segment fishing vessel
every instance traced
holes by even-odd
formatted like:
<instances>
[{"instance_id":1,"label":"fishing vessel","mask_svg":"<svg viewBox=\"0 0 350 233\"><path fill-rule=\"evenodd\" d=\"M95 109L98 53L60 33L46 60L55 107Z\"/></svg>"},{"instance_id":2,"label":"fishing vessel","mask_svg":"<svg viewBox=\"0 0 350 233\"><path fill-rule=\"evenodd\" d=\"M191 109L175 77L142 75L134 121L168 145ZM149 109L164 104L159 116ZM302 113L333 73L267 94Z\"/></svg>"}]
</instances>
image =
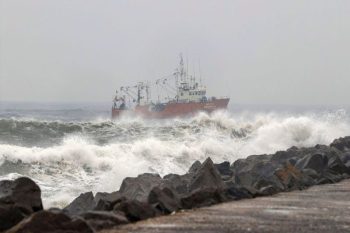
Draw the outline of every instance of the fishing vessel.
<instances>
[{"instance_id":1,"label":"fishing vessel","mask_svg":"<svg viewBox=\"0 0 350 233\"><path fill-rule=\"evenodd\" d=\"M180 62L178 67L173 74L163 78L157 79L155 83L144 82L140 82L132 86L122 86L116 91L116 95L113 100L112 113L112 118L117 118L124 114L140 116L146 118L172 118L177 117L190 116L200 112L210 113L216 110L222 109L226 109L230 99L227 97L207 97L207 87L202 84L202 78L198 81L195 75L188 75L188 68L185 69L184 61L180 54ZM155 93L156 99L155 101L152 97L152 86L158 91Z\"/></svg>"}]
</instances>

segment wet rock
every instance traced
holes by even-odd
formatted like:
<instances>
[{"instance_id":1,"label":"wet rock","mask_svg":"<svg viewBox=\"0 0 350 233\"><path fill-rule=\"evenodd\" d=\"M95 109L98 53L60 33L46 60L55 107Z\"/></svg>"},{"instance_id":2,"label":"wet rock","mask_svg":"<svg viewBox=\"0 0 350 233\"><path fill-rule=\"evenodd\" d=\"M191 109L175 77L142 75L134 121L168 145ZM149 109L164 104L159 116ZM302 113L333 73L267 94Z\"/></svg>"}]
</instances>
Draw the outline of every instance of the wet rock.
<instances>
[{"instance_id":1,"label":"wet rock","mask_svg":"<svg viewBox=\"0 0 350 233\"><path fill-rule=\"evenodd\" d=\"M124 198L120 193L121 192L105 193L100 193L100 192L96 194L94 200L95 205L94 210L106 211L110 211L114 209L113 208L115 204L124 200L125 200L125 196Z\"/></svg>"},{"instance_id":2,"label":"wet rock","mask_svg":"<svg viewBox=\"0 0 350 233\"><path fill-rule=\"evenodd\" d=\"M341 175L335 174L331 172L328 172L324 173L318 180L317 178L317 183L315 184L323 184L334 183L338 182L343 179L343 176Z\"/></svg>"},{"instance_id":3,"label":"wet rock","mask_svg":"<svg viewBox=\"0 0 350 233\"><path fill-rule=\"evenodd\" d=\"M197 160L197 161L194 162L191 166L188 172L189 173L193 173L197 172L197 171L201 166L201 162Z\"/></svg>"},{"instance_id":4,"label":"wet rock","mask_svg":"<svg viewBox=\"0 0 350 233\"><path fill-rule=\"evenodd\" d=\"M225 193L228 199L233 200L237 200L245 198L251 198L255 196L256 192L256 191L253 192L231 181L224 183L226 184L226 188Z\"/></svg>"},{"instance_id":5,"label":"wet rock","mask_svg":"<svg viewBox=\"0 0 350 233\"><path fill-rule=\"evenodd\" d=\"M219 203L230 200L225 196L225 195L221 189L219 189L211 187L206 187L202 189L197 189L189 194L188 196L184 197L181 198L181 204L184 209L198 208L201 207L208 206Z\"/></svg>"},{"instance_id":6,"label":"wet rock","mask_svg":"<svg viewBox=\"0 0 350 233\"><path fill-rule=\"evenodd\" d=\"M170 188L172 191L179 195L182 195L188 193L188 185L192 176L191 174L180 175L174 174L170 174L165 176L164 177L161 186Z\"/></svg>"},{"instance_id":7,"label":"wet rock","mask_svg":"<svg viewBox=\"0 0 350 233\"><path fill-rule=\"evenodd\" d=\"M114 227L120 225L130 223L122 212L102 211L89 211L80 215L95 231L99 231L103 229L113 228Z\"/></svg>"},{"instance_id":8,"label":"wet rock","mask_svg":"<svg viewBox=\"0 0 350 233\"><path fill-rule=\"evenodd\" d=\"M89 233L93 233L93 231L90 227L84 220L80 219L72 219L68 216L62 213L55 213L48 211L40 211L33 214L29 217L25 219L5 233L31 233L29 232L42 233L52 232L59 233L82 233L80 232Z\"/></svg>"},{"instance_id":9,"label":"wet rock","mask_svg":"<svg viewBox=\"0 0 350 233\"><path fill-rule=\"evenodd\" d=\"M302 173L310 177L314 182L312 185L316 184L317 182L315 181L321 177L321 174L318 173L314 170L310 169L304 169L303 168Z\"/></svg>"},{"instance_id":10,"label":"wet rock","mask_svg":"<svg viewBox=\"0 0 350 233\"><path fill-rule=\"evenodd\" d=\"M311 169L317 172L317 173L321 173L327 166L328 160L328 158L322 154L318 153L315 154L307 155L303 158L297 161L296 166L299 170L310 169Z\"/></svg>"},{"instance_id":11,"label":"wet rock","mask_svg":"<svg viewBox=\"0 0 350 233\"><path fill-rule=\"evenodd\" d=\"M172 190L166 187L162 189L158 188L160 187L156 187L152 189L148 198L148 203L152 205L153 207L163 214L168 214L178 210L181 209L181 203L179 199L174 193Z\"/></svg>"},{"instance_id":12,"label":"wet rock","mask_svg":"<svg viewBox=\"0 0 350 233\"><path fill-rule=\"evenodd\" d=\"M264 176L260 177L259 178L253 185L254 188L258 190L258 194L261 195L272 195L282 191L284 191L284 187L282 183L280 181L275 175L272 175L268 177Z\"/></svg>"},{"instance_id":13,"label":"wet rock","mask_svg":"<svg viewBox=\"0 0 350 233\"><path fill-rule=\"evenodd\" d=\"M41 191L39 187L35 182L30 179L25 177L21 177L13 181L6 180L0 181L0 231L6 230L15 225L19 222L24 218L28 216L34 212L39 211L43 209L41 198Z\"/></svg>"},{"instance_id":14,"label":"wet rock","mask_svg":"<svg viewBox=\"0 0 350 233\"><path fill-rule=\"evenodd\" d=\"M301 189L310 186L314 184L313 179L309 176L306 175L294 166L294 164L288 161L284 167L277 169L274 173L284 186L284 190L291 191L289 190ZM318 174L315 171L316 175Z\"/></svg>"},{"instance_id":15,"label":"wet rock","mask_svg":"<svg viewBox=\"0 0 350 233\"><path fill-rule=\"evenodd\" d=\"M259 195L264 196L278 194L276 193L281 192L281 190L275 186L273 185L269 185L265 186L260 189L259 188L259 192L258 190Z\"/></svg>"},{"instance_id":16,"label":"wet rock","mask_svg":"<svg viewBox=\"0 0 350 233\"><path fill-rule=\"evenodd\" d=\"M142 202L135 200L126 200L116 204L114 207L114 211L119 211L123 212L129 221L132 222L142 220L156 216L157 214L150 204Z\"/></svg>"},{"instance_id":17,"label":"wet rock","mask_svg":"<svg viewBox=\"0 0 350 233\"><path fill-rule=\"evenodd\" d=\"M22 177L12 181L4 180L6 181L0 181L0 203L13 203L20 206L27 208L31 211L35 212L43 209L41 198L41 191L39 187L35 182L30 179L26 177Z\"/></svg>"},{"instance_id":18,"label":"wet rock","mask_svg":"<svg viewBox=\"0 0 350 233\"><path fill-rule=\"evenodd\" d=\"M78 215L82 213L93 209L95 205L93 193L91 192L81 194L68 205L68 206L64 208L64 212L71 216L76 215Z\"/></svg>"},{"instance_id":19,"label":"wet rock","mask_svg":"<svg viewBox=\"0 0 350 233\"><path fill-rule=\"evenodd\" d=\"M230 163L228 161L224 161L226 162L223 162L219 164L215 164L215 166L219 173L222 177L224 179L229 179L233 174L233 172L230 167Z\"/></svg>"},{"instance_id":20,"label":"wet rock","mask_svg":"<svg viewBox=\"0 0 350 233\"><path fill-rule=\"evenodd\" d=\"M0 204L0 232L1 232L10 228L18 223L23 219L31 214L32 212L25 208L11 204Z\"/></svg>"},{"instance_id":21,"label":"wet rock","mask_svg":"<svg viewBox=\"0 0 350 233\"><path fill-rule=\"evenodd\" d=\"M350 174L350 170L343 162L340 158L339 156L335 155L329 157L327 166L328 170L329 170L334 173L339 174L343 174L345 173Z\"/></svg>"},{"instance_id":22,"label":"wet rock","mask_svg":"<svg viewBox=\"0 0 350 233\"><path fill-rule=\"evenodd\" d=\"M345 152L347 153L342 153L339 157L343 163L347 168L350 168L350 152Z\"/></svg>"},{"instance_id":23,"label":"wet rock","mask_svg":"<svg viewBox=\"0 0 350 233\"><path fill-rule=\"evenodd\" d=\"M284 187L280 180L275 176L275 171L283 166L282 164L274 163L268 160L272 158L269 156L263 156L260 158L255 156L246 161L243 162L244 163L241 168L237 168L237 163L234 163L234 168L236 168L234 179L235 177L235 183L240 185L253 192L253 190L259 190L265 187L269 186L273 186L279 190L283 190ZM238 163L242 164L242 163L242 161Z\"/></svg>"},{"instance_id":24,"label":"wet rock","mask_svg":"<svg viewBox=\"0 0 350 233\"><path fill-rule=\"evenodd\" d=\"M131 200L136 200L142 202L146 202L149 194L151 190L155 187L160 185L162 183L162 179L158 174L144 173L146 174L142 174L135 178L131 178L129 177L124 179L122 183L121 187L119 191L122 195Z\"/></svg>"},{"instance_id":25,"label":"wet rock","mask_svg":"<svg viewBox=\"0 0 350 233\"><path fill-rule=\"evenodd\" d=\"M280 163L282 164L286 162L291 160L295 160L297 159L299 155L299 151L301 151L296 147L292 147L285 151L279 151L272 155L271 160L272 161L276 163Z\"/></svg>"},{"instance_id":26,"label":"wet rock","mask_svg":"<svg viewBox=\"0 0 350 233\"><path fill-rule=\"evenodd\" d=\"M209 158L205 160L205 161L196 172L192 178L189 184L189 191L192 192L196 190L206 189L208 188L213 189L224 190L225 186L218 171L210 158Z\"/></svg>"},{"instance_id":27,"label":"wet rock","mask_svg":"<svg viewBox=\"0 0 350 233\"><path fill-rule=\"evenodd\" d=\"M350 150L350 136L346 136L348 137L338 138L340 139L336 139L329 145L332 147L336 148L341 151L346 152Z\"/></svg>"}]
</instances>

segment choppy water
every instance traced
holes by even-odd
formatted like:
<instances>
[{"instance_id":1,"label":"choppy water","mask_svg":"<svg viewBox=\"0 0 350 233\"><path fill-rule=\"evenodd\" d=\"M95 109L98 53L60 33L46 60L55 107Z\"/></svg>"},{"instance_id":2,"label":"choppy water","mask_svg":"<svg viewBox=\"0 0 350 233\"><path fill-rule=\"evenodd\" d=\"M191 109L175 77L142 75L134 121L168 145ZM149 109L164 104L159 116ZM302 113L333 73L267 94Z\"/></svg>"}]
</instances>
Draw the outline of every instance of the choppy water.
<instances>
[{"instance_id":1,"label":"choppy water","mask_svg":"<svg viewBox=\"0 0 350 233\"><path fill-rule=\"evenodd\" d=\"M350 135L350 123L348 110L341 108L316 108L288 111L271 107L265 110L259 109L245 111L245 107L219 112L209 115L201 113L194 117L185 119L159 120L145 120L138 118L127 118L111 121L109 117L109 106L76 105L18 105L3 104L0 110L0 179L12 179L24 175L33 178L42 188L45 206L63 206L84 191L114 191L118 189L123 179L128 176L135 176L144 172L156 172L162 175L170 173L184 173L195 160L203 160L209 156L216 162L227 160L232 161L253 154L271 153L294 146L311 146L317 144L328 144L334 139L341 136Z\"/></svg>"}]
</instances>

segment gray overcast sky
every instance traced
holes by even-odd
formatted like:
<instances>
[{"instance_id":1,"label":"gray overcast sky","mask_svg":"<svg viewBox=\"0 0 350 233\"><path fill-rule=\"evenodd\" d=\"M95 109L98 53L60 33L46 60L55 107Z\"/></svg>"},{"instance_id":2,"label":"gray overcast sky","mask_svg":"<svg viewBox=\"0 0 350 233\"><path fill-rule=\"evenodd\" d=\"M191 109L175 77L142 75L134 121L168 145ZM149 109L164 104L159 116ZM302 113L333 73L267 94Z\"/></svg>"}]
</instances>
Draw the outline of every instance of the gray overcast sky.
<instances>
[{"instance_id":1,"label":"gray overcast sky","mask_svg":"<svg viewBox=\"0 0 350 233\"><path fill-rule=\"evenodd\" d=\"M208 87L209 95L229 95L234 103L305 104L349 104L350 95L350 0L267 0L191 1L187 0L175 1L160 0L156 1L91 0L0 0L0 101L110 101L116 88L121 85L127 85L137 81L151 80L170 74L178 64L178 56L180 52L188 56L190 67L200 59L202 74Z\"/></svg>"}]
</instances>

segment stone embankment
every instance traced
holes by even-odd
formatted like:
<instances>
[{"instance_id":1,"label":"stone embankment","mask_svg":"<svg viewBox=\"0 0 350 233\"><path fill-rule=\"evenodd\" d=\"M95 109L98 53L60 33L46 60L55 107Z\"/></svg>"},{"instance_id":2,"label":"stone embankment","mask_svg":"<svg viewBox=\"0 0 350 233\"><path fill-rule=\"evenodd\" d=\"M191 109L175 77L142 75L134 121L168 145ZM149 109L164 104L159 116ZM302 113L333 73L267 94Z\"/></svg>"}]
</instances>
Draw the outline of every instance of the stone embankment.
<instances>
[{"instance_id":1,"label":"stone embankment","mask_svg":"<svg viewBox=\"0 0 350 233\"><path fill-rule=\"evenodd\" d=\"M92 192L83 193L64 209L53 209L43 210L40 189L30 178L20 178L14 181L0 181L0 231L14 232L94 232L112 228L117 228L125 224L147 219L184 210L208 206L215 204L242 199L249 199L261 196L266 196L287 191L299 190L319 184L335 183L350 177L350 137L336 139L330 146L320 145L308 148L301 148L293 147L285 151L281 151L271 155L254 155L236 161L232 164L225 162L215 165L210 158L202 163L196 161L185 175L169 174L162 178L157 174L142 174L135 178L125 178L119 190L113 193L98 193L94 196ZM213 227L218 227L218 224L213 223ZM232 215L232 210L226 214Z\"/></svg>"},{"instance_id":2,"label":"stone embankment","mask_svg":"<svg viewBox=\"0 0 350 233\"><path fill-rule=\"evenodd\" d=\"M276 195L223 203L203 208L176 213L177 214L153 218L132 224L123 225L116 229L109 229L100 233L152 233L156 232L169 233L187 232L196 233L216 233L220 232L229 233L302 233L306 232L329 233L346 233L350 232L350 178L335 184L330 184L313 186L306 190L280 193Z\"/></svg>"}]
</instances>

